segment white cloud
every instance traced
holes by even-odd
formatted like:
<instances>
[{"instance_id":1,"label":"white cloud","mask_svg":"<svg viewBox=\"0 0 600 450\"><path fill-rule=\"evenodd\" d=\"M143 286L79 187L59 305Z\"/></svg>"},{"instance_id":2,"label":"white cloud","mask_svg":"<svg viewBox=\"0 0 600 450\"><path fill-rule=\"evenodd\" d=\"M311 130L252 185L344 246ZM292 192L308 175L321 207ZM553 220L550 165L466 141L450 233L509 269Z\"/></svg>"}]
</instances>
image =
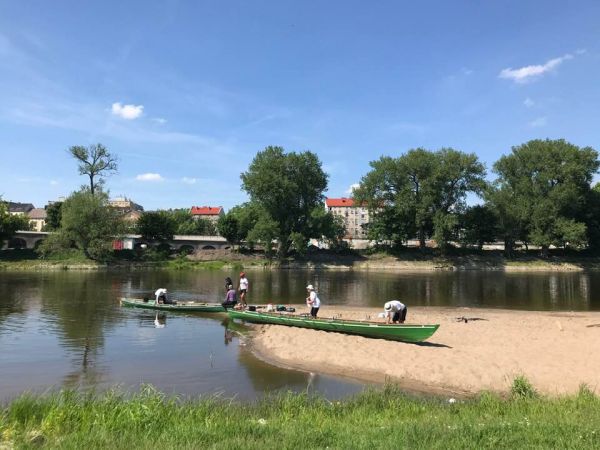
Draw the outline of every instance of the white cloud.
<instances>
[{"instance_id":1,"label":"white cloud","mask_svg":"<svg viewBox=\"0 0 600 450\"><path fill-rule=\"evenodd\" d=\"M539 127L543 127L547 125L547 118L545 117L540 117L535 119L529 123L529 126L536 128Z\"/></svg>"},{"instance_id":2,"label":"white cloud","mask_svg":"<svg viewBox=\"0 0 600 450\"><path fill-rule=\"evenodd\" d=\"M152 120L157 123L161 125L165 124L167 121L166 119L162 118L153 118Z\"/></svg>"},{"instance_id":3,"label":"white cloud","mask_svg":"<svg viewBox=\"0 0 600 450\"><path fill-rule=\"evenodd\" d=\"M535 102L531 99L528 97L524 100L523 104L528 108L530 108L534 106L535 104Z\"/></svg>"},{"instance_id":4,"label":"white cloud","mask_svg":"<svg viewBox=\"0 0 600 450\"><path fill-rule=\"evenodd\" d=\"M510 68L504 69L500 72L499 77L512 80L518 83L525 83L536 77L538 77L554 69L567 60L573 59L575 57L570 54L566 54L560 57L552 59L541 65L531 65L515 69Z\"/></svg>"},{"instance_id":5,"label":"white cloud","mask_svg":"<svg viewBox=\"0 0 600 450\"><path fill-rule=\"evenodd\" d=\"M112 114L120 117L127 120L133 120L139 118L143 113L144 105L123 105L119 102L117 102L112 104L111 110Z\"/></svg>"},{"instance_id":6,"label":"white cloud","mask_svg":"<svg viewBox=\"0 0 600 450\"><path fill-rule=\"evenodd\" d=\"M153 182L158 181L163 181L164 179L160 174L156 173L143 173L145 174L140 174L136 176L136 180L139 181L149 181Z\"/></svg>"},{"instance_id":7,"label":"white cloud","mask_svg":"<svg viewBox=\"0 0 600 450\"><path fill-rule=\"evenodd\" d=\"M59 181L55 180L50 180L50 185L55 186L59 184Z\"/></svg>"},{"instance_id":8,"label":"white cloud","mask_svg":"<svg viewBox=\"0 0 600 450\"><path fill-rule=\"evenodd\" d=\"M181 180L183 183L188 184L196 184L197 180L196 178L183 177Z\"/></svg>"},{"instance_id":9,"label":"white cloud","mask_svg":"<svg viewBox=\"0 0 600 450\"><path fill-rule=\"evenodd\" d=\"M360 186L359 183L353 183L345 192L346 194L351 195L353 194L354 190L358 188Z\"/></svg>"}]
</instances>

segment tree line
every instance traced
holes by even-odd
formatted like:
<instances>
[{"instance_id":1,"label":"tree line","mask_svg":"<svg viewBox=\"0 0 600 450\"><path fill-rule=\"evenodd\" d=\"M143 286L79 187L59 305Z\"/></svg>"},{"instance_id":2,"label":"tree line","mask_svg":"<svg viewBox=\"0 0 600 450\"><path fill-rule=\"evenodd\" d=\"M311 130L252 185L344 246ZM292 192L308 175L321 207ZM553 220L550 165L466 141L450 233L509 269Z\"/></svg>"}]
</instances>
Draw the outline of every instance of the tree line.
<instances>
[{"instance_id":1,"label":"tree line","mask_svg":"<svg viewBox=\"0 0 600 450\"><path fill-rule=\"evenodd\" d=\"M372 162L353 194L356 204L364 205L370 210L370 223L366 225L368 239L397 249L416 237L422 249L431 238L442 252L457 244L481 247L486 243L503 240L508 256L513 254L517 244L539 246L545 256L551 246L596 251L600 249L600 184L592 185L593 178L599 168L598 153L591 147L579 147L564 140L537 139L516 146L492 165L493 181L488 181L486 167L475 154L449 148L430 150L422 148L412 149L397 157L383 156ZM342 219L325 210L323 204L328 178L317 155L311 151L287 152L281 147L270 146L257 153L247 170L240 175L242 189L249 195L249 201L233 208L218 220L217 231L234 245L261 246L268 255L286 256L293 252L303 255L311 238L327 241L332 249L344 248L345 227ZM58 209L48 213L50 224L58 231L44 245L44 252L74 244L92 259L103 259L110 253L110 244L120 233L136 231L150 241L163 242L172 238L174 234L215 234L214 224L194 220L187 210L144 212L135 229L125 229L116 212L108 204L108 196L102 187L104 176L117 170L117 159L100 144L91 147L72 147L69 151L78 162L80 174L89 176L90 183L71 195ZM7 228L0 209L0 230ZM469 205L468 198L479 203Z\"/></svg>"}]
</instances>

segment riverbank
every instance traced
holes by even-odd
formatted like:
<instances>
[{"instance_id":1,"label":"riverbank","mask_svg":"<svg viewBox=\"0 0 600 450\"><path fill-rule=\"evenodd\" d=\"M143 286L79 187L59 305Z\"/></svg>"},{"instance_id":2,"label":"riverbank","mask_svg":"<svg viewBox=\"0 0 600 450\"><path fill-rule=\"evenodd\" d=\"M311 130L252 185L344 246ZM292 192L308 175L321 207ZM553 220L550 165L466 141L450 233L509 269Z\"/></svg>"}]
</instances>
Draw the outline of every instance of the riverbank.
<instances>
[{"instance_id":1,"label":"riverbank","mask_svg":"<svg viewBox=\"0 0 600 450\"><path fill-rule=\"evenodd\" d=\"M258 357L268 362L284 367L350 377L367 381L396 383L408 390L457 395L469 395L483 390L506 393L515 377L526 376L542 393L553 396L577 392L582 383L596 390L600 383L600 360L595 353L600 344L600 312L543 312L458 308L414 307L409 309L408 323L440 323L440 329L425 343L415 344L381 340L313 330L280 326L256 325L251 347ZM361 320L369 317L375 319L381 310L370 308L324 306L319 314L324 317L342 314L344 318ZM305 305L297 305L297 310L304 310Z\"/></svg>"},{"instance_id":2,"label":"riverbank","mask_svg":"<svg viewBox=\"0 0 600 450\"><path fill-rule=\"evenodd\" d=\"M291 394L269 397L255 403L243 403L215 397L186 401L166 397L150 389L131 397L110 393L99 396L69 392L46 396L24 396L3 407L0 416L0 448L112 448L119 449L156 448L236 448L253 449L314 448L358 449L367 448L425 448L429 449L466 448L596 448L600 445L600 399L585 388L576 395L555 399L539 398L525 380L515 380L511 396L507 400L487 393L470 400L410 398L392 387L379 391L367 391L349 400L333 402L300 394Z\"/></svg>"},{"instance_id":3,"label":"riverbank","mask_svg":"<svg viewBox=\"0 0 600 450\"><path fill-rule=\"evenodd\" d=\"M229 269L240 270L264 269L305 270L354 270L367 271L372 270L398 272L468 271L541 272L561 272L594 270L600 270L600 257L566 256L552 256L546 259L529 254L520 255L512 259L505 258L501 253L493 252L486 254L469 254L449 256L440 256L433 253L421 253L417 251L408 251L395 256L384 253L352 253L343 255L321 251L310 254L304 258L276 260L266 258L260 253L240 253L229 250L202 250L193 255L173 257L161 260L143 260L116 258L108 263L99 263L82 257L72 258L40 259L32 251L7 250L0 252L0 270L15 271L88 270L133 270L156 269L181 270Z\"/></svg>"}]
</instances>

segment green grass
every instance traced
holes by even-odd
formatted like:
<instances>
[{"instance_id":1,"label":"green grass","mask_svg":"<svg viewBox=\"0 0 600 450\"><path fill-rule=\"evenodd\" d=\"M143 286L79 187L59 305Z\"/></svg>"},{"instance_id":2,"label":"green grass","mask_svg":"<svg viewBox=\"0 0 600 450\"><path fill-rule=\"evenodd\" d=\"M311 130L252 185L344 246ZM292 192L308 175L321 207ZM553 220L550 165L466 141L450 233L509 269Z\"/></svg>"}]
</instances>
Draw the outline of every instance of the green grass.
<instances>
[{"instance_id":1,"label":"green grass","mask_svg":"<svg viewBox=\"0 0 600 450\"><path fill-rule=\"evenodd\" d=\"M22 396L5 407L0 417L0 448L190 448L242 448L246 449L315 448L347 449L360 448L440 448L600 448L600 399L584 387L578 395L552 399L525 394L516 388L508 399L485 393L474 399L452 403L445 399L425 399L406 396L392 386L381 390L370 390L348 400L331 402L321 398L295 394L286 394L267 398L255 403L241 403L213 397L189 401L166 397L150 388L129 396L113 392L100 395L77 393L70 391L44 396Z\"/></svg>"}]
</instances>

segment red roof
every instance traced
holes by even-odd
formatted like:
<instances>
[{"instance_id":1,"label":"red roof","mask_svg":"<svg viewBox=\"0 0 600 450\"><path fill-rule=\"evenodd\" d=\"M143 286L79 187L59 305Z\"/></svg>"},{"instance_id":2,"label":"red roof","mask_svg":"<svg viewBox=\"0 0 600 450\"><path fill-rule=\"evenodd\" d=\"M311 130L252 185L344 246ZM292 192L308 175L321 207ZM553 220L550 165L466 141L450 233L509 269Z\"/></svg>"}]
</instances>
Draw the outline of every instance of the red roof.
<instances>
[{"instance_id":1,"label":"red roof","mask_svg":"<svg viewBox=\"0 0 600 450\"><path fill-rule=\"evenodd\" d=\"M200 207L196 206L193 206L190 211L192 215L220 215L223 209L221 206L217 207L204 206Z\"/></svg>"},{"instance_id":2,"label":"red roof","mask_svg":"<svg viewBox=\"0 0 600 450\"><path fill-rule=\"evenodd\" d=\"M341 197L343 198L326 198L326 206L329 207L353 207L354 203L353 199L349 198L345 198Z\"/></svg>"}]
</instances>

